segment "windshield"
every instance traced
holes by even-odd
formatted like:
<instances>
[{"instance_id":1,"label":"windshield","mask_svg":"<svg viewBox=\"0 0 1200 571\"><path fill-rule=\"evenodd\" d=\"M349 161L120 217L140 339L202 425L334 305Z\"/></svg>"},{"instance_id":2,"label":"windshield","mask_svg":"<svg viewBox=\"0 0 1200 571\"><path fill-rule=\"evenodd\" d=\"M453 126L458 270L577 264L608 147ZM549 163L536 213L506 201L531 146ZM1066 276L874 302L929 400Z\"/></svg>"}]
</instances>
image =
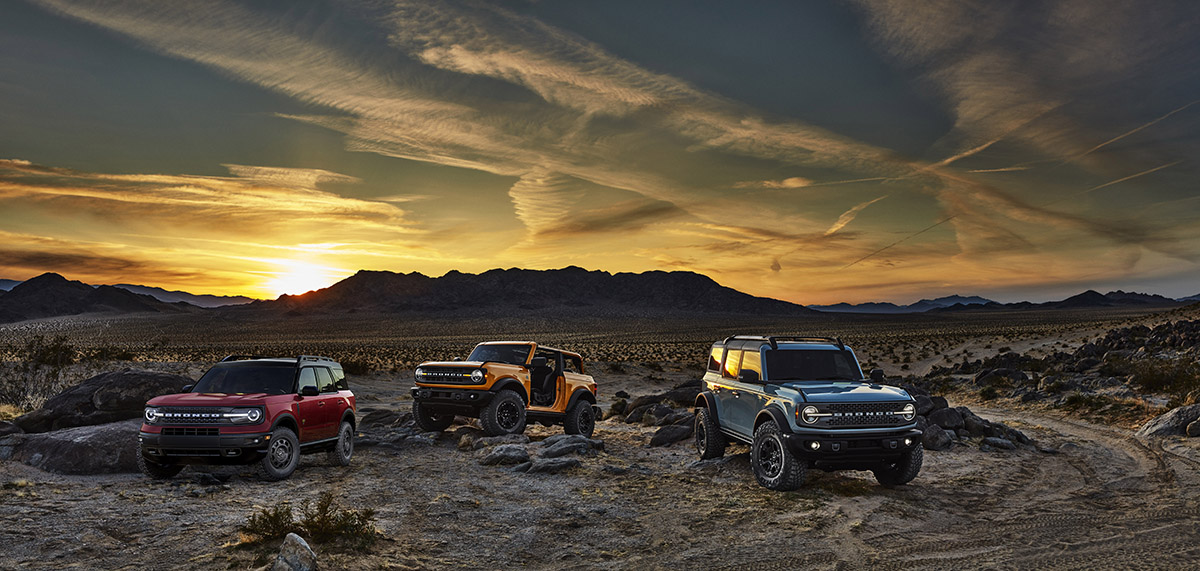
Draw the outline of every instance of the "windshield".
<instances>
[{"instance_id":1,"label":"windshield","mask_svg":"<svg viewBox=\"0 0 1200 571\"><path fill-rule=\"evenodd\" d=\"M288 363L277 363L247 362L222 364L212 367L197 383L191 391L197 393L223 393L227 394L244 393L288 394L293 392L295 365Z\"/></svg>"},{"instance_id":2,"label":"windshield","mask_svg":"<svg viewBox=\"0 0 1200 571\"><path fill-rule=\"evenodd\" d=\"M530 350L530 345L522 344L504 344L500 345L477 345L467 360L475 362L497 362L521 365L526 364Z\"/></svg>"},{"instance_id":3,"label":"windshield","mask_svg":"<svg viewBox=\"0 0 1200 571\"><path fill-rule=\"evenodd\" d=\"M830 350L769 350L765 352L768 378L773 382L785 380L859 380L863 379L861 371L848 351Z\"/></svg>"}]
</instances>

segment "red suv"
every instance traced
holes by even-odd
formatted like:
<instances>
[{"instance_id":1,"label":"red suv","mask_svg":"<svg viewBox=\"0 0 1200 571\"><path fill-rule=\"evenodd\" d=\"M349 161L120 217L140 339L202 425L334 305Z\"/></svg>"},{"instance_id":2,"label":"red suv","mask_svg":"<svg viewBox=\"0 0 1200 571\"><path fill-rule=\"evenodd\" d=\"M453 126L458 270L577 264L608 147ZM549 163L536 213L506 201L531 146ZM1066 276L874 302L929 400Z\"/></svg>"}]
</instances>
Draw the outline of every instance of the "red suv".
<instances>
[{"instance_id":1,"label":"red suv","mask_svg":"<svg viewBox=\"0 0 1200 571\"><path fill-rule=\"evenodd\" d=\"M184 388L184 393L156 397L147 402L143 424L139 433L138 464L144 474L164 480L178 474L186 464L247 464L258 462L259 473L269 481L288 478L296 468L301 453L327 451L333 463L348 465L352 456L355 425L355 397L348 387L340 364L328 358L304 355L294 358L271 358L231 355L210 369L195 385Z\"/></svg>"}]
</instances>

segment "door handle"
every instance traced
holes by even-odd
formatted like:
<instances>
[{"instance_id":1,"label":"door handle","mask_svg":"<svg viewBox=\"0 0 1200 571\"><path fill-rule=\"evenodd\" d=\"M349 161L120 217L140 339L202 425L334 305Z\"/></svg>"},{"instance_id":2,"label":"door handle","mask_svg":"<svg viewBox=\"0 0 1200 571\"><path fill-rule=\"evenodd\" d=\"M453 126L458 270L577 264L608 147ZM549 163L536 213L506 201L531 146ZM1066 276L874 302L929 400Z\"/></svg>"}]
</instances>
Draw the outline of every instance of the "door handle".
<instances>
[{"instance_id":1,"label":"door handle","mask_svg":"<svg viewBox=\"0 0 1200 571\"><path fill-rule=\"evenodd\" d=\"M319 403L318 401L318 406L325 406L327 402L321 401Z\"/></svg>"}]
</instances>

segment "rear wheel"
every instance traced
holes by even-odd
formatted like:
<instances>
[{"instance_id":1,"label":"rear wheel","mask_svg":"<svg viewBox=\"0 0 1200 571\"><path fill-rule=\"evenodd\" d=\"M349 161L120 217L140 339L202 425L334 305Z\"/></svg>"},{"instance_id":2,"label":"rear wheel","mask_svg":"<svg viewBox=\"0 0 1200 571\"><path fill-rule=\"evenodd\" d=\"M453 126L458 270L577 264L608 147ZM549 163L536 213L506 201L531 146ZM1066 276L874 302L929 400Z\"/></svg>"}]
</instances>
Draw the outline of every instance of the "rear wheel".
<instances>
[{"instance_id":1,"label":"rear wheel","mask_svg":"<svg viewBox=\"0 0 1200 571\"><path fill-rule=\"evenodd\" d=\"M428 405L420 402L414 402L412 408L415 422L420 429L425 432L439 432L444 430L449 427L455 415L435 412Z\"/></svg>"},{"instance_id":2,"label":"rear wheel","mask_svg":"<svg viewBox=\"0 0 1200 571\"><path fill-rule=\"evenodd\" d=\"M295 470L299 462L300 452L298 439L296 435L291 429L284 427L277 427L272 432L266 455L259 463L259 470L260 476L267 480L276 481L288 478Z\"/></svg>"},{"instance_id":3,"label":"rear wheel","mask_svg":"<svg viewBox=\"0 0 1200 571\"><path fill-rule=\"evenodd\" d=\"M590 438L594 432L595 424L595 415L593 407L590 403L581 399L568 411L564 423L564 431L568 434L581 434Z\"/></svg>"},{"instance_id":4,"label":"rear wheel","mask_svg":"<svg viewBox=\"0 0 1200 571\"><path fill-rule=\"evenodd\" d=\"M354 431L353 427L349 422L343 421L340 426L338 434L338 438L333 449L328 452L328 456L331 463L344 466L349 465L353 454L354 446Z\"/></svg>"},{"instance_id":5,"label":"rear wheel","mask_svg":"<svg viewBox=\"0 0 1200 571\"><path fill-rule=\"evenodd\" d=\"M137 454L137 464L141 472L147 476L156 479L170 479L179 473L185 467L181 464L161 464L148 459L143 455L139 447Z\"/></svg>"},{"instance_id":6,"label":"rear wheel","mask_svg":"<svg viewBox=\"0 0 1200 571\"><path fill-rule=\"evenodd\" d=\"M923 463L923 449L919 443L910 450L902 455L896 461L885 463L883 467L873 470L877 480L882 486L889 488L910 483L919 473Z\"/></svg>"},{"instance_id":7,"label":"rear wheel","mask_svg":"<svg viewBox=\"0 0 1200 571\"><path fill-rule=\"evenodd\" d=\"M525 403L521 396L512 390L505 389L498 392L480 414L480 422L483 429L489 436L495 436L520 433L524 431L526 423L526 410Z\"/></svg>"},{"instance_id":8,"label":"rear wheel","mask_svg":"<svg viewBox=\"0 0 1200 571\"><path fill-rule=\"evenodd\" d=\"M807 469L788 450L778 427L772 420L762 424L755 430L751 454L751 465L757 480L763 486L776 491L789 491L797 489L803 482Z\"/></svg>"},{"instance_id":9,"label":"rear wheel","mask_svg":"<svg viewBox=\"0 0 1200 571\"><path fill-rule=\"evenodd\" d=\"M727 441L707 408L699 408L696 412L694 424L694 435L696 448L702 460L723 457L725 452Z\"/></svg>"}]
</instances>

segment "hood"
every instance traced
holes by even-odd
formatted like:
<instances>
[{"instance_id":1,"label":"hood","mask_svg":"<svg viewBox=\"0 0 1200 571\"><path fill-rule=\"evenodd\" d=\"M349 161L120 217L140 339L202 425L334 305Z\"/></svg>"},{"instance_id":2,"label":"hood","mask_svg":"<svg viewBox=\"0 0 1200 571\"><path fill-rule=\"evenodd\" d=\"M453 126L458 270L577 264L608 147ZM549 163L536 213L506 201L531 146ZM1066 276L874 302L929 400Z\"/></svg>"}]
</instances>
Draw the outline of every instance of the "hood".
<instances>
[{"instance_id":1,"label":"hood","mask_svg":"<svg viewBox=\"0 0 1200 571\"><path fill-rule=\"evenodd\" d=\"M233 394L215 393L181 393L159 396L151 399L147 402L147 406L180 406L201 407L224 406L260 406L264 404L264 399L269 396L280 396L263 393Z\"/></svg>"},{"instance_id":2,"label":"hood","mask_svg":"<svg viewBox=\"0 0 1200 571\"><path fill-rule=\"evenodd\" d=\"M907 392L897 387L860 381L799 381L784 383L780 385L801 392L807 402L872 402L907 401L912 400Z\"/></svg>"},{"instance_id":3,"label":"hood","mask_svg":"<svg viewBox=\"0 0 1200 571\"><path fill-rule=\"evenodd\" d=\"M442 361L438 362L426 362L422 363L417 367L443 367L466 368L479 368L485 365L487 363L476 361Z\"/></svg>"}]
</instances>

